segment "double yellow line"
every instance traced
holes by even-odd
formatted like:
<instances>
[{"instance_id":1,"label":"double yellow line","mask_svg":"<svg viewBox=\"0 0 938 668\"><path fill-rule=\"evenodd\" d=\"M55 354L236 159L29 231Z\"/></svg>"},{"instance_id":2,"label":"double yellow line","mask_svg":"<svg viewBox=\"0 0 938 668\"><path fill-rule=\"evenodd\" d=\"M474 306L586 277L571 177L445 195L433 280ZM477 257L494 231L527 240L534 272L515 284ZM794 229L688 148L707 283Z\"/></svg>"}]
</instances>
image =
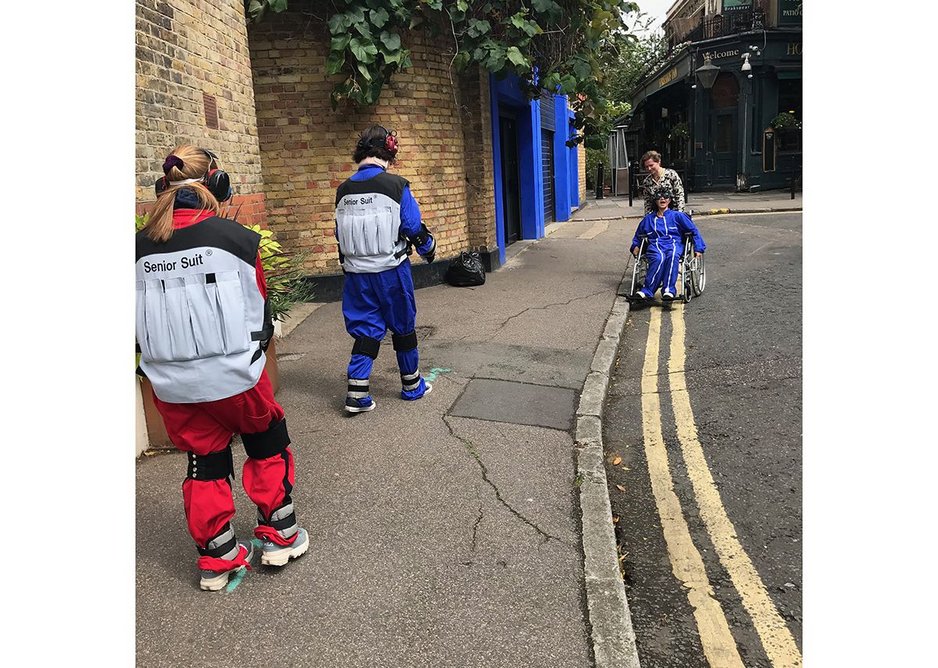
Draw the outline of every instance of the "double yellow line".
<instances>
[{"instance_id":1,"label":"double yellow line","mask_svg":"<svg viewBox=\"0 0 938 668\"><path fill-rule=\"evenodd\" d=\"M754 625L767 656L775 668L802 667L802 658L792 635L775 607L750 559L737 539L735 530L726 513L717 488L708 467L698 438L685 378L685 329L682 304L676 303L672 312L672 334L668 364L671 396L678 438L700 513L721 563L728 573ZM721 605L714 595L701 555L694 544L673 485L663 433L658 379L662 310L652 308L641 382L644 444L653 494L655 498L674 574L686 587L705 655L712 668L743 668L743 664Z\"/></svg>"}]
</instances>

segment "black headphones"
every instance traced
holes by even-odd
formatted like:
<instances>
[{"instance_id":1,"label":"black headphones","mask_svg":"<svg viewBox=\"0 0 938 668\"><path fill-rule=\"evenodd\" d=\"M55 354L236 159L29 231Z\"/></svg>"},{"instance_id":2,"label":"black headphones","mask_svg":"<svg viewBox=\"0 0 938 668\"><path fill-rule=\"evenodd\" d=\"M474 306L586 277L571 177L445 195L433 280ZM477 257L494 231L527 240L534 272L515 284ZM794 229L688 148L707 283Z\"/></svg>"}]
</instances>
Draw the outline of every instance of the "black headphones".
<instances>
[{"instance_id":1,"label":"black headphones","mask_svg":"<svg viewBox=\"0 0 938 668\"><path fill-rule=\"evenodd\" d=\"M209 149L199 148L209 159L209 165L206 174L201 178L202 182L219 202L225 201L232 197L233 193L230 183L230 176L218 167L218 157ZM166 175L156 180L154 186L157 197L171 185ZM164 165L164 174L174 165L167 165L174 157L182 167L182 160L176 156L170 155Z\"/></svg>"},{"instance_id":2,"label":"black headphones","mask_svg":"<svg viewBox=\"0 0 938 668\"><path fill-rule=\"evenodd\" d=\"M384 147L393 157L398 151L398 143L395 131L390 131L382 126L376 126L381 128L385 133L384 139L372 138L370 140L360 139L357 143L357 147L361 149Z\"/></svg>"}]
</instances>

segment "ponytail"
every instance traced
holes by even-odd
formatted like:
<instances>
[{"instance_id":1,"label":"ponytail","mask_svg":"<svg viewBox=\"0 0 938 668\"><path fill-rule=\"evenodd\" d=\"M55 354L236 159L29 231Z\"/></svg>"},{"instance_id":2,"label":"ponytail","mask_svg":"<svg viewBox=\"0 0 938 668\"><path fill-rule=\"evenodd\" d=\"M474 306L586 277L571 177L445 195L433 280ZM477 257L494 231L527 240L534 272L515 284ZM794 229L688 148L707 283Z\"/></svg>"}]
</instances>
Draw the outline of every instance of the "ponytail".
<instances>
[{"instance_id":1,"label":"ponytail","mask_svg":"<svg viewBox=\"0 0 938 668\"><path fill-rule=\"evenodd\" d=\"M220 208L219 201L200 180L169 186L158 195L155 207L142 231L152 240L158 242L167 242L173 235L173 212L176 195L181 189L189 189L195 193L199 201L200 211L210 210L218 215ZM209 172L209 156L201 149L187 144L176 148L167 158L163 165L166 183L186 181L195 178L200 178Z\"/></svg>"}]
</instances>

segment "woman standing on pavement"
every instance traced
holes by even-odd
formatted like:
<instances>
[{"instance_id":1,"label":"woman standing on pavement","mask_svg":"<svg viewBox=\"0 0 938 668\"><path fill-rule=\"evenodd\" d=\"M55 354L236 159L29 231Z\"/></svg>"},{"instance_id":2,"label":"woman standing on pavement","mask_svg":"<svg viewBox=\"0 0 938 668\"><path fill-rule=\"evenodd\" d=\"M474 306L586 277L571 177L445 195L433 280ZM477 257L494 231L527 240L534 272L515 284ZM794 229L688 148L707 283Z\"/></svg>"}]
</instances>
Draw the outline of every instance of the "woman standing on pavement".
<instances>
[{"instance_id":1,"label":"woman standing on pavement","mask_svg":"<svg viewBox=\"0 0 938 668\"><path fill-rule=\"evenodd\" d=\"M397 135L376 124L361 133L353 153L353 160L358 164L356 172L338 187L335 200L335 216L339 258L344 274L342 310L347 331L354 341L347 371L347 393L344 411L353 414L371 411L376 405L370 391L370 376L383 339L390 329L401 379L401 399L408 401L418 400L433 389L420 373L417 335L415 331L416 305L409 255L412 248L429 263L435 259L436 242L426 225L422 223L420 209L405 178L387 173L398 153Z\"/></svg>"},{"instance_id":2,"label":"woman standing on pavement","mask_svg":"<svg viewBox=\"0 0 938 668\"><path fill-rule=\"evenodd\" d=\"M136 334L140 355L140 372L151 381L156 406L175 447L188 453L188 471L182 487L186 524L199 552L200 589L214 591L224 587L233 571L249 567L254 553L253 541L237 539L232 522L235 512L231 481L234 474L231 440L238 433L247 453L241 483L258 510L254 535L261 541L261 564L279 567L306 552L310 541L307 532L298 526L291 496L294 485L294 462L283 409L275 399L265 369L266 351L273 329L259 250L260 235L234 221L219 217L219 202L232 197L228 175L218 168L216 156L208 150L184 144L169 154L163 165L164 177L156 182L158 198L147 225L136 235Z\"/></svg>"},{"instance_id":3,"label":"woman standing on pavement","mask_svg":"<svg viewBox=\"0 0 938 668\"><path fill-rule=\"evenodd\" d=\"M658 190L663 188L668 190L674 195L669 208L684 212L685 194L680 177L674 169L663 168L661 164L661 155L656 151L651 150L645 153L642 157L641 161L648 174L643 181L642 185L644 194L645 212L649 213L657 211L655 194Z\"/></svg>"}]
</instances>

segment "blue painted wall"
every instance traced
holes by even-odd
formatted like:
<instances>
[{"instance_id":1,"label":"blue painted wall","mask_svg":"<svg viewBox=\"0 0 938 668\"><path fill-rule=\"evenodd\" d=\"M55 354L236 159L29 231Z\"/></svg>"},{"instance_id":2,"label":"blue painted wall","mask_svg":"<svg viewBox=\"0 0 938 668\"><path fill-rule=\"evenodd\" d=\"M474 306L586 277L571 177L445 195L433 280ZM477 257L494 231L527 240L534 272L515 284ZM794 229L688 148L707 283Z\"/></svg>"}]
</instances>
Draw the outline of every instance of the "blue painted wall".
<instances>
[{"instance_id":1,"label":"blue painted wall","mask_svg":"<svg viewBox=\"0 0 938 668\"><path fill-rule=\"evenodd\" d=\"M554 163L554 186L555 220L559 222L569 220L570 214L570 208L569 149L566 145L568 124L567 119L567 102L565 97L560 95L554 95L552 101L554 106L555 128L553 141Z\"/></svg>"},{"instance_id":2,"label":"blue painted wall","mask_svg":"<svg viewBox=\"0 0 938 668\"><path fill-rule=\"evenodd\" d=\"M517 120L520 181L521 238L526 239L538 239L543 237L545 228L542 159L541 104L553 104L553 109L544 109L546 115L552 110L555 125L554 142L554 168L553 181L555 197L555 220L569 221L571 208L579 206L578 187L578 166L576 149L567 147L566 142L573 134L572 123L573 113L567 107L567 98L555 94L550 101L529 100L522 96L517 76L510 76L500 80L490 75L490 106L492 123L496 233L500 262L505 263L505 223L503 211L502 164L499 115L510 116Z\"/></svg>"}]
</instances>

